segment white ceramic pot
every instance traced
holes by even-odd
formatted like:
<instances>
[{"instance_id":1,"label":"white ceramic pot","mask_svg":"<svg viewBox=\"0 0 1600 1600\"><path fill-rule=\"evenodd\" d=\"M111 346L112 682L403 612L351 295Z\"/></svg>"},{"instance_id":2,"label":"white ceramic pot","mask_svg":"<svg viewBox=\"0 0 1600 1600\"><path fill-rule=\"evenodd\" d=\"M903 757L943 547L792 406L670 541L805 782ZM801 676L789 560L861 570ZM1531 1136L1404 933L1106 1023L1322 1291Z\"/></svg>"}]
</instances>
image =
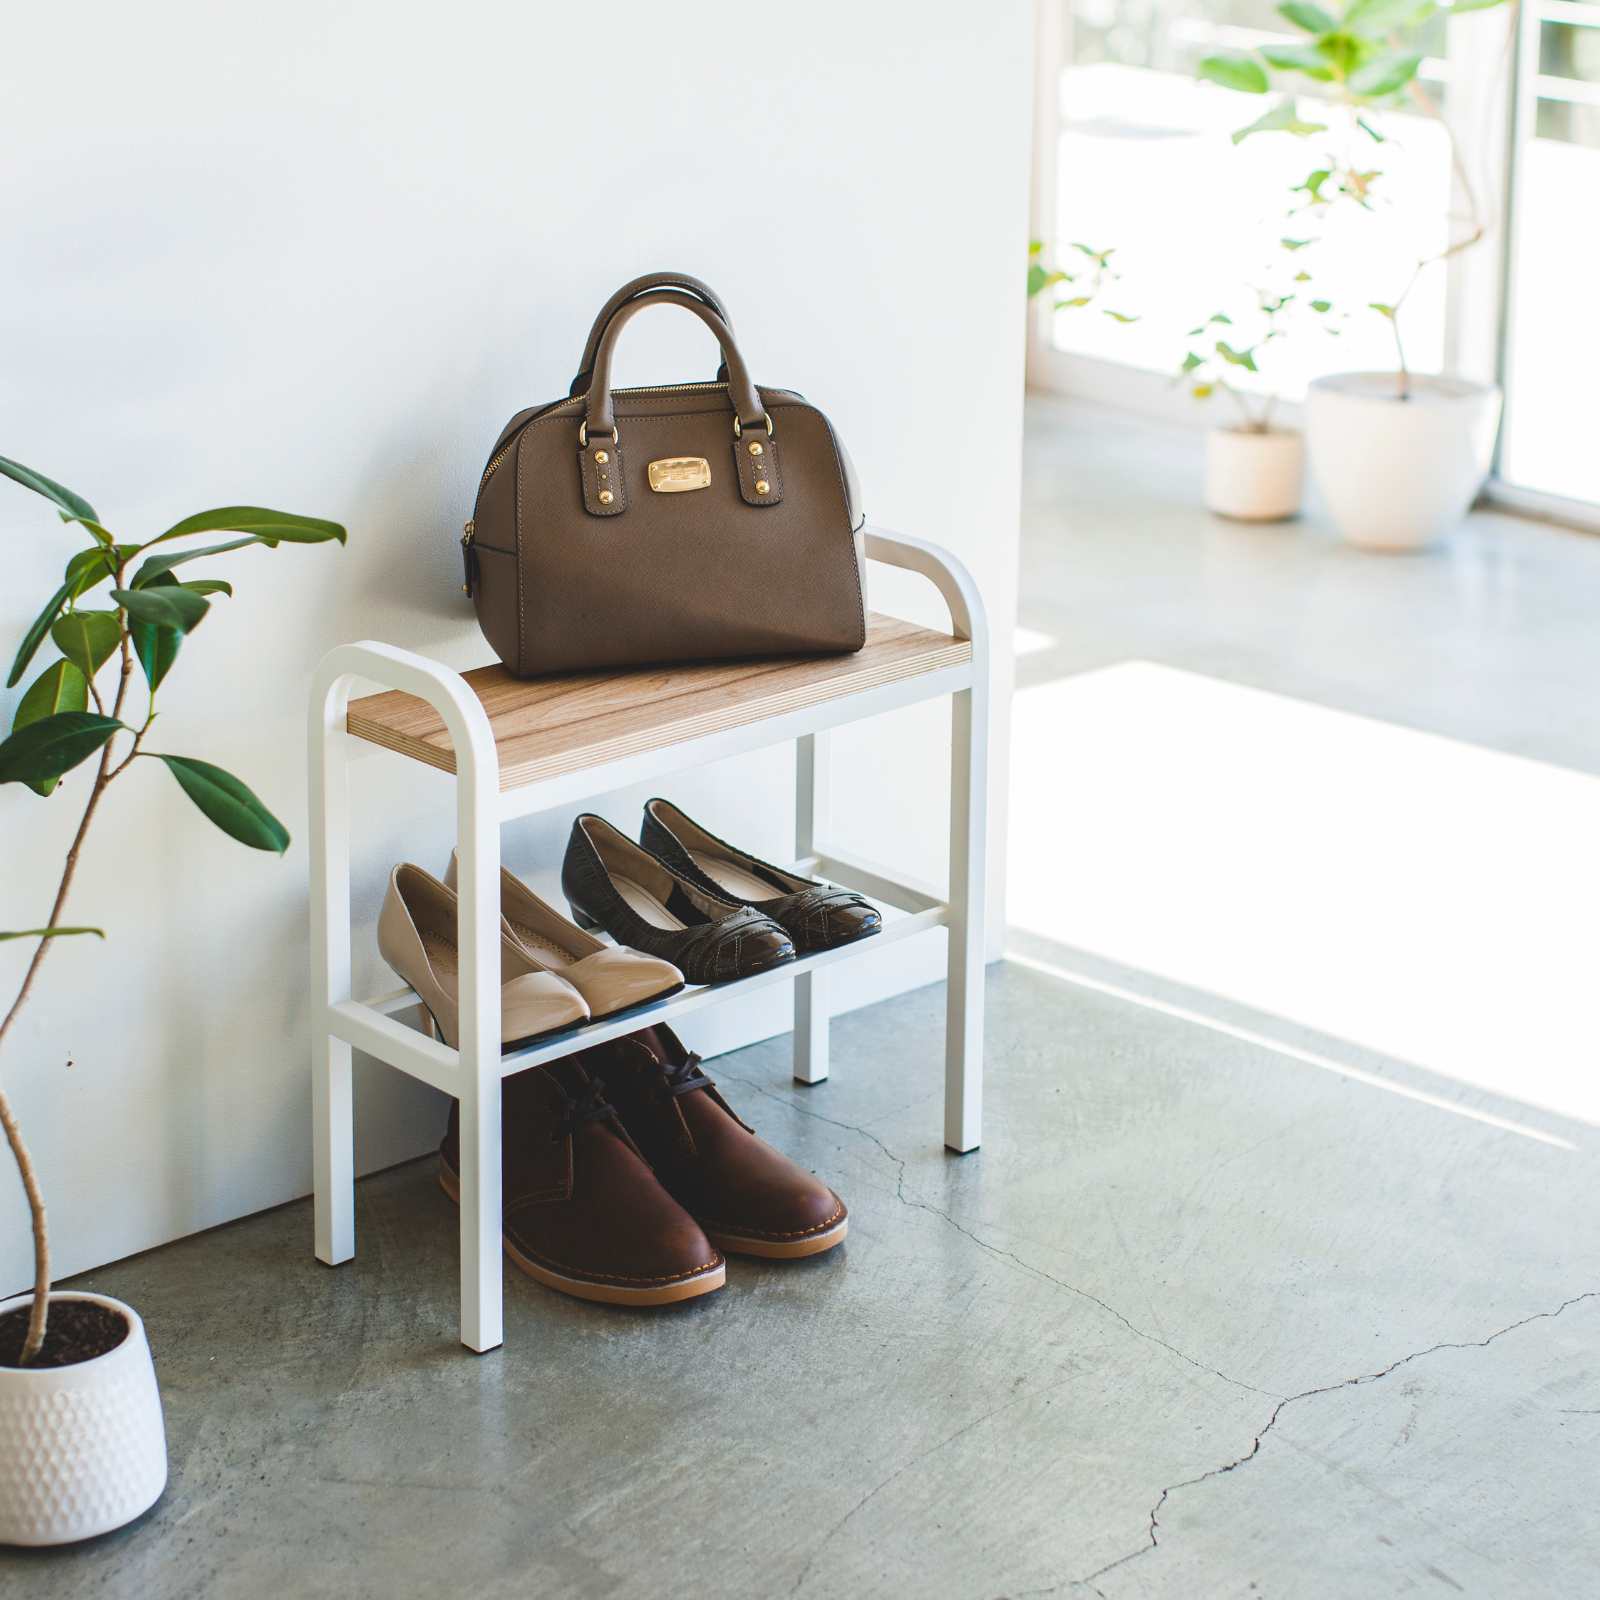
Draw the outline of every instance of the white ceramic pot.
<instances>
[{"instance_id":1,"label":"white ceramic pot","mask_svg":"<svg viewBox=\"0 0 1600 1600\"><path fill-rule=\"evenodd\" d=\"M1306 430L1315 478L1343 537L1361 547L1380 550L1418 550L1452 531L1461 521L1488 475L1502 399L1497 387L1448 377L1413 376L1408 400L1398 398L1398 379L1393 372L1338 373L1312 381L1306 400Z\"/></svg>"},{"instance_id":2,"label":"white ceramic pot","mask_svg":"<svg viewBox=\"0 0 1600 1600\"><path fill-rule=\"evenodd\" d=\"M51 1294L52 1305L71 1300L90 1301L113 1309L127 1319L129 1333L113 1350L75 1365L39 1369L0 1367L0 1543L35 1546L67 1544L120 1528L152 1506L166 1487L167 1461L162 1406L142 1321L132 1309L108 1296L66 1290ZM31 1303L30 1293L0 1302L0 1313Z\"/></svg>"},{"instance_id":3,"label":"white ceramic pot","mask_svg":"<svg viewBox=\"0 0 1600 1600\"><path fill-rule=\"evenodd\" d=\"M1292 431L1251 431L1216 427L1208 433L1206 448L1205 505L1213 512L1229 518L1251 521L1277 521L1295 517L1301 509L1305 448L1300 433Z\"/></svg>"}]
</instances>

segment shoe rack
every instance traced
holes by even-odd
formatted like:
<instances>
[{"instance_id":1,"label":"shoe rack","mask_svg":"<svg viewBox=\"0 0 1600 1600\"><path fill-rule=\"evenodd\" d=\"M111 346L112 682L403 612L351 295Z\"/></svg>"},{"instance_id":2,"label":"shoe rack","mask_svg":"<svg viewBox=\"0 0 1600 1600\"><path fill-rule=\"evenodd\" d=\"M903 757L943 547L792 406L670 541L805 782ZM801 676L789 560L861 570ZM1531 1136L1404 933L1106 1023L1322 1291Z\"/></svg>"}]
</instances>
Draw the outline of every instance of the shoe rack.
<instances>
[{"instance_id":1,"label":"shoe rack","mask_svg":"<svg viewBox=\"0 0 1600 1600\"><path fill-rule=\"evenodd\" d=\"M874 613L864 650L851 656L728 662L519 681L496 665L461 674L407 650L369 640L336 647L318 665L310 705L311 911L315 1254L330 1266L350 1260L355 1250L351 1055L353 1047L460 1100L460 1338L474 1352L502 1344L500 1077L643 1027L668 1022L757 987L793 983L795 1079L820 1083L829 1072L827 968L941 928L948 930L944 1143L963 1154L979 1144L982 1072L988 660L982 601L961 563L929 542L869 529L867 558L926 576L942 594L952 622L947 634ZM500 1053L498 931L501 824L747 751L793 740L796 747L796 870L857 890L892 911L879 935L728 984L687 989L652 1006L515 1052ZM454 775L456 779L461 1017L459 1050L396 1018L417 1003L409 987L362 999L352 994L348 762L359 740ZM913 703L948 696L951 702L949 878L944 894L828 848L827 730ZM383 692L351 699L357 681L378 684Z\"/></svg>"}]
</instances>

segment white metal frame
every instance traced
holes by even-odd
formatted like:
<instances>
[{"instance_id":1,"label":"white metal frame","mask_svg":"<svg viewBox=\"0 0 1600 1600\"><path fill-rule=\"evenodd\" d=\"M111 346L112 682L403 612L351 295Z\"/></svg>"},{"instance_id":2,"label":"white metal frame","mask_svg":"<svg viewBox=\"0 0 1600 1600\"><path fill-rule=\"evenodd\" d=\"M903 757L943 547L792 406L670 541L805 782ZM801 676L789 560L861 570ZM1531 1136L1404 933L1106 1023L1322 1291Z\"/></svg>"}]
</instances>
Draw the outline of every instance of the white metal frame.
<instances>
[{"instance_id":1,"label":"white metal frame","mask_svg":"<svg viewBox=\"0 0 1600 1600\"><path fill-rule=\"evenodd\" d=\"M949 929L944 1140L957 1153L978 1147L981 1119L989 643L981 599L967 571L944 550L916 539L869 529L867 556L929 577L945 599L955 634L972 642L971 660L735 728L501 791L496 745L483 707L458 672L410 652L372 641L338 646L323 659L313 681L310 712L311 913L315 1254L331 1266L354 1255L353 1047L456 1097L460 1104L460 1338L474 1352L502 1343L500 1081L504 1076L772 983L794 980L794 1077L816 1084L828 1077L827 967L939 926ZM500 1051L498 935L500 824L641 781L791 739L796 743L796 850L799 868L865 893L900 912L867 944L823 952L728 986L689 989L650 1008L505 1055ZM456 1050L394 1018L417 1000L408 987L363 1001L352 995L347 703L358 678L427 700L443 718L455 752L459 865L460 1047ZM826 848L827 728L946 694L953 700L948 889L944 896Z\"/></svg>"}]
</instances>

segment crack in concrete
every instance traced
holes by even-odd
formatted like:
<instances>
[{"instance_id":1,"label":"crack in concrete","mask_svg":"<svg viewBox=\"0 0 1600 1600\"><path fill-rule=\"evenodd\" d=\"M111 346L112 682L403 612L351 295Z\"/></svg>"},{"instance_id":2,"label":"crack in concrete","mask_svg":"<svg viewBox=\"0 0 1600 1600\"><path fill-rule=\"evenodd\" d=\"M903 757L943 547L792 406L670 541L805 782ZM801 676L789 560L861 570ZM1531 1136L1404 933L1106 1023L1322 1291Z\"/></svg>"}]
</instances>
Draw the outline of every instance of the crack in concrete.
<instances>
[{"instance_id":1,"label":"crack in concrete","mask_svg":"<svg viewBox=\"0 0 1600 1600\"><path fill-rule=\"evenodd\" d=\"M1505 1326L1480 1340L1444 1341L1401 1357L1380 1370L1310 1389L1282 1398L1253 1440L1250 1450L1225 1464L1163 1488L1150 1511L1146 1544L1071 1582L1075 1586L1084 1586L1105 1600L1103 1592L1095 1581L1158 1548L1159 1515L1171 1495L1181 1490L1236 1471L1258 1457L1264 1441L1288 1406L1311 1398L1380 1381L1406 1365L1445 1350L1485 1349L1500 1338L1538 1321L1557 1318L1574 1305L1600 1297L1600 1290L1592 1290L1567 1298L1551 1311L1537 1312ZM1028 1592L1041 1595L1057 1592L1053 1589Z\"/></svg>"},{"instance_id":2,"label":"crack in concrete","mask_svg":"<svg viewBox=\"0 0 1600 1600\"><path fill-rule=\"evenodd\" d=\"M1030 1263L1012 1251L985 1240L941 1208L906 1193L906 1160L897 1156L877 1135L864 1127L828 1117L805 1106L789 1096L778 1094L760 1083L724 1072L722 1076L806 1116L869 1140L896 1169L896 1199L909 1208L923 1210L935 1216L989 1254L1030 1275L1055 1286L1098 1307L1136 1337L1161 1348L1189 1366L1241 1390L1279 1400L1278 1394L1232 1377L1200 1361L1155 1334L1134 1324L1128 1317L1100 1297Z\"/></svg>"},{"instance_id":3,"label":"crack in concrete","mask_svg":"<svg viewBox=\"0 0 1600 1600\"><path fill-rule=\"evenodd\" d=\"M1233 1472L1255 1459L1284 1410L1296 1402L1380 1381L1402 1367L1444 1350L1483 1348L1533 1322L1557 1318L1572 1306L1600 1296L1600 1290L1587 1291L1566 1299L1552 1310L1534 1313L1493 1332L1482 1340L1444 1341L1401 1357L1380 1370L1281 1397L1205 1365L1154 1334L1142 1329L1106 1301L1027 1262L1013 1252L986 1241L938 1207L905 1193L906 1163L868 1128L823 1115L760 1083L723 1071L721 1076L805 1116L869 1140L895 1168L896 1198L903 1205L933 1214L989 1254L1099 1307L1135 1336L1164 1349L1187 1364L1238 1388L1275 1399L1277 1403L1247 1452L1218 1467L1163 1488L1150 1511L1146 1543L1084 1576L1045 1588L1015 1591L1005 1600L1024 1600L1056 1594L1066 1587L1087 1588L1101 1600L1107 1599L1095 1581L1158 1548L1159 1515L1172 1494ZM859 1499L829 1530L814 1548L789 1593L794 1594L802 1587L820 1554L836 1532L891 1483L998 1412L1021 1402L1014 1399L994 1408L902 1465ZM1585 1410L1562 1414L1594 1414Z\"/></svg>"}]
</instances>

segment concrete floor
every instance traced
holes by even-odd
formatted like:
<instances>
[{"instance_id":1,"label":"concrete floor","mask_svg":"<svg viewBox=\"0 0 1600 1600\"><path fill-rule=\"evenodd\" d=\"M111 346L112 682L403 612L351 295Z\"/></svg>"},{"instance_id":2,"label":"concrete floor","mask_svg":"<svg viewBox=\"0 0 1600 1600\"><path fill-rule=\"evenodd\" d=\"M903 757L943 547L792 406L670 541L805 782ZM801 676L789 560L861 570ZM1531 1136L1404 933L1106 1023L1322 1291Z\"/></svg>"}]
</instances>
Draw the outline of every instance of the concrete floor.
<instances>
[{"instance_id":1,"label":"concrete floor","mask_svg":"<svg viewBox=\"0 0 1600 1600\"><path fill-rule=\"evenodd\" d=\"M1430 1104L1299 1063L1272 1046L1012 962L992 970L985 1146L961 1159L938 1148L941 995L925 990L836 1023L834 1078L811 1091L792 1086L781 1039L712 1065L740 1114L845 1194L854 1214L849 1244L830 1256L786 1266L736 1262L721 1295L647 1316L570 1302L509 1275L505 1349L473 1359L455 1347L455 1220L424 1162L360 1185L357 1260L333 1272L310 1259L308 1208L292 1205L91 1275L85 1282L136 1301L148 1322L166 1400L173 1472L167 1497L135 1528L71 1552L0 1554L0 1590L34 1597L481 1596L1105 1596L1573 1596L1592 1592L1600 1545L1600 1271L1594 1130L1545 1115L1531 1135L1452 1113L1447 1082ZM1332 619L1361 635L1394 581L1460 643L1454 674L1490 679L1504 609L1471 623L1457 555L1411 566L1349 564L1333 547L1214 527L1177 503L1187 444L1086 423L1063 436L1042 411L1031 464L1026 625L1061 642L1024 660L1024 673L1063 672L1139 654L1450 732L1600 765L1527 675L1523 717L1508 685L1468 713L1445 691L1339 655ZM1564 681L1578 646L1556 624L1600 595L1600 544L1499 523L1472 533L1515 571L1515 605ZM1112 472L1155 448L1173 477L1151 472L1154 546L1126 541L1128 510L1085 518ZM1311 587L1325 595L1328 639L1273 644L1274 611ZM1578 710L1585 681L1571 672L1565 709Z\"/></svg>"}]
</instances>

